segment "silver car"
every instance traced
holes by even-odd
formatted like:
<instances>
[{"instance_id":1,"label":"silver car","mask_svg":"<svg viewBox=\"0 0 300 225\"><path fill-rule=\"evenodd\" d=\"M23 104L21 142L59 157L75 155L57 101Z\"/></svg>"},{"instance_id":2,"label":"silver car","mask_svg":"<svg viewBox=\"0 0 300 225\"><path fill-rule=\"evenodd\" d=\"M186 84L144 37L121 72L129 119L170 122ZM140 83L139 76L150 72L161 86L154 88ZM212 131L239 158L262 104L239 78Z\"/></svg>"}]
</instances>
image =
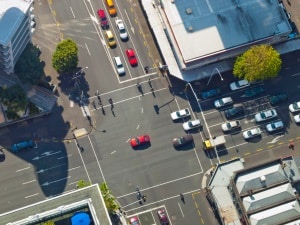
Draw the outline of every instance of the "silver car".
<instances>
[{"instance_id":1,"label":"silver car","mask_svg":"<svg viewBox=\"0 0 300 225\"><path fill-rule=\"evenodd\" d=\"M234 82L230 83L230 88L232 91L244 88L250 86L250 83L246 80L241 80Z\"/></svg>"},{"instance_id":2,"label":"silver car","mask_svg":"<svg viewBox=\"0 0 300 225\"><path fill-rule=\"evenodd\" d=\"M215 100L214 105L216 108L220 108L230 105L234 104L233 103L233 101L231 97L226 97L221 99Z\"/></svg>"},{"instance_id":3,"label":"silver car","mask_svg":"<svg viewBox=\"0 0 300 225\"><path fill-rule=\"evenodd\" d=\"M121 40L127 40L128 38L128 34L126 30L125 26L122 20L121 19L117 19L116 21L116 25L120 36Z\"/></svg>"},{"instance_id":4,"label":"silver car","mask_svg":"<svg viewBox=\"0 0 300 225\"><path fill-rule=\"evenodd\" d=\"M241 127L240 124L241 123L237 120L235 121L229 121L225 123L224 122L221 126L223 132L227 132L233 130L234 130Z\"/></svg>"},{"instance_id":5,"label":"silver car","mask_svg":"<svg viewBox=\"0 0 300 225\"><path fill-rule=\"evenodd\" d=\"M280 120L278 121L277 121L270 123L266 125L266 130L269 132L273 132L277 130L280 130L284 128L284 125L282 121Z\"/></svg>"},{"instance_id":6,"label":"silver car","mask_svg":"<svg viewBox=\"0 0 300 225\"><path fill-rule=\"evenodd\" d=\"M271 119L277 117L277 113L275 109L271 109L269 110L263 111L256 114L255 117L256 122L260 122Z\"/></svg>"},{"instance_id":7,"label":"silver car","mask_svg":"<svg viewBox=\"0 0 300 225\"><path fill-rule=\"evenodd\" d=\"M253 129L244 131L243 134L244 139L246 139L246 140L254 137L257 136L261 135L262 132L261 132L260 128L256 128L258 127L254 128Z\"/></svg>"},{"instance_id":8,"label":"silver car","mask_svg":"<svg viewBox=\"0 0 300 225\"><path fill-rule=\"evenodd\" d=\"M172 112L171 115L172 120L176 120L182 118L184 118L190 116L190 112L188 108L187 108L174 112Z\"/></svg>"},{"instance_id":9,"label":"silver car","mask_svg":"<svg viewBox=\"0 0 300 225\"><path fill-rule=\"evenodd\" d=\"M295 102L291 104L290 103L289 108L290 112L292 113L300 111L300 102Z\"/></svg>"},{"instance_id":10,"label":"silver car","mask_svg":"<svg viewBox=\"0 0 300 225\"><path fill-rule=\"evenodd\" d=\"M119 75L123 75L125 74L125 70L120 58L121 57L114 57L113 60L116 68Z\"/></svg>"},{"instance_id":11,"label":"silver car","mask_svg":"<svg viewBox=\"0 0 300 225\"><path fill-rule=\"evenodd\" d=\"M183 129L186 131L191 130L200 126L201 126L201 123L199 119L195 119L197 120L194 120L183 123Z\"/></svg>"}]
</instances>

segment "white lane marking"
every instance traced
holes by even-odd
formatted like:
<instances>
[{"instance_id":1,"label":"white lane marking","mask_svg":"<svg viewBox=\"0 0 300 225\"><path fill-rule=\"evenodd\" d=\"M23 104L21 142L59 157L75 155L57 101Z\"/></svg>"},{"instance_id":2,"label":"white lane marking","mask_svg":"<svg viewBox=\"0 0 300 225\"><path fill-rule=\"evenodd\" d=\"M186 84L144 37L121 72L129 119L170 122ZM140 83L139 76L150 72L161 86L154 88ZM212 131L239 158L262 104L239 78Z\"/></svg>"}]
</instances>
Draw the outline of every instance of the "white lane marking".
<instances>
[{"instance_id":1,"label":"white lane marking","mask_svg":"<svg viewBox=\"0 0 300 225\"><path fill-rule=\"evenodd\" d=\"M75 20L75 18L76 18L72 8L71 7L70 5L70 9L72 14Z\"/></svg>"},{"instance_id":2,"label":"white lane marking","mask_svg":"<svg viewBox=\"0 0 300 225\"><path fill-rule=\"evenodd\" d=\"M136 128L136 130L138 130L140 126L139 124Z\"/></svg>"},{"instance_id":3,"label":"white lane marking","mask_svg":"<svg viewBox=\"0 0 300 225\"><path fill-rule=\"evenodd\" d=\"M280 138L284 136L285 135L281 135L276 137L271 141L266 143L269 144L273 144L279 141Z\"/></svg>"},{"instance_id":4,"label":"white lane marking","mask_svg":"<svg viewBox=\"0 0 300 225\"><path fill-rule=\"evenodd\" d=\"M71 99L70 103L70 107L74 107L74 103Z\"/></svg>"},{"instance_id":5,"label":"white lane marking","mask_svg":"<svg viewBox=\"0 0 300 225\"><path fill-rule=\"evenodd\" d=\"M116 153L116 150L115 150L110 153L112 155Z\"/></svg>"},{"instance_id":6,"label":"white lane marking","mask_svg":"<svg viewBox=\"0 0 300 225\"><path fill-rule=\"evenodd\" d=\"M184 216L184 215L181 207L179 202L178 201L178 205L182 214L183 218Z\"/></svg>"},{"instance_id":7,"label":"white lane marking","mask_svg":"<svg viewBox=\"0 0 300 225\"><path fill-rule=\"evenodd\" d=\"M47 186L51 184L56 183L61 181L66 180L71 178L71 176L68 176L68 177L56 180L50 182L46 182L40 185L43 186Z\"/></svg>"},{"instance_id":8,"label":"white lane marking","mask_svg":"<svg viewBox=\"0 0 300 225\"><path fill-rule=\"evenodd\" d=\"M152 189L162 186L172 183L186 179L191 177L198 176L198 175L203 173L203 170L202 172L198 172L190 175L187 175L187 176L175 179L165 182L155 185L147 187L148 188L140 189L140 191L142 191L148 190ZM126 195L119 196L116 198L121 198L126 197L130 195L137 193L135 192L131 192L133 193L124 194ZM191 193L194 191L190 192Z\"/></svg>"},{"instance_id":9,"label":"white lane marking","mask_svg":"<svg viewBox=\"0 0 300 225\"><path fill-rule=\"evenodd\" d=\"M141 111L142 115L144 110L142 106Z\"/></svg>"},{"instance_id":10,"label":"white lane marking","mask_svg":"<svg viewBox=\"0 0 300 225\"><path fill-rule=\"evenodd\" d=\"M76 139L75 140L75 144L79 153L79 155L83 164L85 170L88 178L89 183L92 183L88 172L85 164L82 156L81 151L78 147L79 144L78 143Z\"/></svg>"},{"instance_id":11,"label":"white lane marking","mask_svg":"<svg viewBox=\"0 0 300 225\"><path fill-rule=\"evenodd\" d=\"M81 166L79 166L75 167L67 170L70 171L81 168Z\"/></svg>"},{"instance_id":12,"label":"white lane marking","mask_svg":"<svg viewBox=\"0 0 300 225\"><path fill-rule=\"evenodd\" d=\"M131 138L128 138L126 141L127 144L129 142Z\"/></svg>"},{"instance_id":13,"label":"white lane marking","mask_svg":"<svg viewBox=\"0 0 300 225\"><path fill-rule=\"evenodd\" d=\"M20 169L15 172L19 172L32 168L30 167L25 167L27 168Z\"/></svg>"},{"instance_id":14,"label":"white lane marking","mask_svg":"<svg viewBox=\"0 0 300 225\"><path fill-rule=\"evenodd\" d=\"M85 46L89 55L91 55L90 51L86 43L85 42Z\"/></svg>"},{"instance_id":15,"label":"white lane marking","mask_svg":"<svg viewBox=\"0 0 300 225\"><path fill-rule=\"evenodd\" d=\"M37 195L39 195L39 193L36 193L25 197L25 199L36 196Z\"/></svg>"},{"instance_id":16,"label":"white lane marking","mask_svg":"<svg viewBox=\"0 0 300 225\"><path fill-rule=\"evenodd\" d=\"M23 185L26 184L31 183L36 181L36 179L22 183Z\"/></svg>"},{"instance_id":17,"label":"white lane marking","mask_svg":"<svg viewBox=\"0 0 300 225\"><path fill-rule=\"evenodd\" d=\"M72 156L72 154L69 154L66 156L59 157L57 158L58 160L67 158Z\"/></svg>"},{"instance_id":18,"label":"white lane marking","mask_svg":"<svg viewBox=\"0 0 300 225\"><path fill-rule=\"evenodd\" d=\"M93 145L89 135L88 134L88 138L90 142L90 144L91 146L95 157L100 171L101 175L103 179L103 182L106 183L106 180L103 173L99 160L96 153Z\"/></svg>"},{"instance_id":19,"label":"white lane marking","mask_svg":"<svg viewBox=\"0 0 300 225\"><path fill-rule=\"evenodd\" d=\"M295 76L299 76L300 74L300 73L297 73L290 76L294 77Z\"/></svg>"},{"instance_id":20,"label":"white lane marking","mask_svg":"<svg viewBox=\"0 0 300 225\"><path fill-rule=\"evenodd\" d=\"M134 34L135 34L134 29L134 27L132 25L126 10L124 9L126 15L129 23L130 24L130 28L133 33ZM124 22L124 21L123 20L123 22Z\"/></svg>"}]
</instances>

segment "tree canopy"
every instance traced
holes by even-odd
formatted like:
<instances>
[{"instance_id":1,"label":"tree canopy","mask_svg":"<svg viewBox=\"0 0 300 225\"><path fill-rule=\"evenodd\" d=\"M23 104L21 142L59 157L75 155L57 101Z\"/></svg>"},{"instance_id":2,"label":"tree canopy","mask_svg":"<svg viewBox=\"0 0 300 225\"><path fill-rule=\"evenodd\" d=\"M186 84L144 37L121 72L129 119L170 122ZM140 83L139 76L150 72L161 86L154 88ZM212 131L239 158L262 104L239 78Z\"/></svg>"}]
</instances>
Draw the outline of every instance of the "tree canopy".
<instances>
[{"instance_id":1,"label":"tree canopy","mask_svg":"<svg viewBox=\"0 0 300 225\"><path fill-rule=\"evenodd\" d=\"M55 51L52 56L52 65L57 72L59 73L63 73L68 72L76 68L78 63L78 49L76 44L73 40L69 39L64 40L57 44L57 46Z\"/></svg>"},{"instance_id":2,"label":"tree canopy","mask_svg":"<svg viewBox=\"0 0 300 225\"><path fill-rule=\"evenodd\" d=\"M44 66L44 62L43 62L39 59L40 51L37 47L32 45L33 44L28 44L27 46L21 55L15 66L15 72L22 82L27 83L31 83L29 84L35 85L39 82L44 75L44 70L43 72Z\"/></svg>"},{"instance_id":3,"label":"tree canopy","mask_svg":"<svg viewBox=\"0 0 300 225\"><path fill-rule=\"evenodd\" d=\"M100 189L106 206L108 211L111 213L118 208L117 204L116 203L115 198L111 193L109 188L106 183L103 183L100 185Z\"/></svg>"},{"instance_id":4,"label":"tree canopy","mask_svg":"<svg viewBox=\"0 0 300 225\"><path fill-rule=\"evenodd\" d=\"M251 82L259 80L263 80L275 77L277 76L281 68L282 62L280 55L272 46L268 45L262 45L258 46L253 46L236 59L233 70L233 75L241 79L245 79Z\"/></svg>"}]
</instances>

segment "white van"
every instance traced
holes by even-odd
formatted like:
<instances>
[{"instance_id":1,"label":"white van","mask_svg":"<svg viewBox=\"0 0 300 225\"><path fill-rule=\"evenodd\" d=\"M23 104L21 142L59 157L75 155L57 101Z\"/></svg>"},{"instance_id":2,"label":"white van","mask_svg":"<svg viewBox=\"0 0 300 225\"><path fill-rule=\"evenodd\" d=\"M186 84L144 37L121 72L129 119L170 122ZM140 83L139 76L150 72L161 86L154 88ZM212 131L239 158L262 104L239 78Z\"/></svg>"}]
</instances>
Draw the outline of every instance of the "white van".
<instances>
[{"instance_id":1,"label":"white van","mask_svg":"<svg viewBox=\"0 0 300 225\"><path fill-rule=\"evenodd\" d=\"M120 58L121 57L114 57L113 60L114 58L114 63L116 67L117 71L119 75L123 75L125 74L125 70Z\"/></svg>"}]
</instances>

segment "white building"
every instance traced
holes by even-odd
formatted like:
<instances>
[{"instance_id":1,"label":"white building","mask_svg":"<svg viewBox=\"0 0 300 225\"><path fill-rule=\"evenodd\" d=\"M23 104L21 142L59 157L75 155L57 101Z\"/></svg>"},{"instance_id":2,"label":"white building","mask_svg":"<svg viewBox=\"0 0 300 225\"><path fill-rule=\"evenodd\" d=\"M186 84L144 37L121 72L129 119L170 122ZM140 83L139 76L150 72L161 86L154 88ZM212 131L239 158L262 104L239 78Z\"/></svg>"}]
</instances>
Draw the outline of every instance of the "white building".
<instances>
[{"instance_id":1,"label":"white building","mask_svg":"<svg viewBox=\"0 0 300 225\"><path fill-rule=\"evenodd\" d=\"M177 0L168 0L164 1L160 0L143 0L142 3L148 20L169 70L170 74L183 80L190 81L207 77L216 66L221 72L232 68L232 59L244 52L252 45L263 44L274 44L281 43L289 39L289 36L292 30L288 17L283 5L277 0L229 0L215 1L199 0L195 1Z\"/></svg>"},{"instance_id":2,"label":"white building","mask_svg":"<svg viewBox=\"0 0 300 225\"><path fill-rule=\"evenodd\" d=\"M32 13L33 9L33 0L0 0L0 70L7 74L14 73L14 67L16 63L24 49L31 40L32 33L34 32L34 17Z\"/></svg>"}]
</instances>

